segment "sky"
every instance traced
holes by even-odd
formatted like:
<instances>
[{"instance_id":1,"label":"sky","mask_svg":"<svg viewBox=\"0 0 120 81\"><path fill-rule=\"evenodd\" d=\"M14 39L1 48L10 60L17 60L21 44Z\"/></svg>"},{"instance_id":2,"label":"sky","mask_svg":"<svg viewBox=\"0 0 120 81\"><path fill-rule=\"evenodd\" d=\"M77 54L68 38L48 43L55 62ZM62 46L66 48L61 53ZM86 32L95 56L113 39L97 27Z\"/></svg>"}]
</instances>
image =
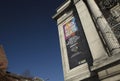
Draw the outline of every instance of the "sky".
<instances>
[{"instance_id":1,"label":"sky","mask_svg":"<svg viewBox=\"0 0 120 81\"><path fill-rule=\"evenodd\" d=\"M18 0L0 0L0 44L2 44L4 48L6 55L8 59L9 64L8 65L8 69L6 69L10 72L18 74L22 74L27 70L29 70L32 76L37 76L42 78L45 79L49 78L49 80L47 81L64 81L63 77L63 73L61 57L60 50L59 39L58 34L57 25L56 21L52 19L52 17L56 12L56 8L64 2L64 0Z\"/></svg>"}]
</instances>

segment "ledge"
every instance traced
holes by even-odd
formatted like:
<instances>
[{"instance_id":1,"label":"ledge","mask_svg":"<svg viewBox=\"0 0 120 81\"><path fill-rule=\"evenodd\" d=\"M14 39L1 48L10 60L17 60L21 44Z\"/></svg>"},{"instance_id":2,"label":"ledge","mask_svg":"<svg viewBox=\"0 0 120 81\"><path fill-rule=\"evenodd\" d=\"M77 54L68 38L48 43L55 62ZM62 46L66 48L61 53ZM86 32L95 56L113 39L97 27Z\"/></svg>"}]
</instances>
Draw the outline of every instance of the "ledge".
<instances>
[{"instance_id":1,"label":"ledge","mask_svg":"<svg viewBox=\"0 0 120 81\"><path fill-rule=\"evenodd\" d=\"M102 68L115 64L117 62L119 62L120 65L120 53L116 54L110 57L103 59L100 61L96 63L94 63L96 64L90 67L91 69L91 71L100 70Z\"/></svg>"},{"instance_id":2,"label":"ledge","mask_svg":"<svg viewBox=\"0 0 120 81\"><path fill-rule=\"evenodd\" d=\"M60 14L62 14L70 6L71 2L68 2L69 0L66 0L60 7L57 8L57 11L55 15L52 16L53 19L57 20L58 17L59 17ZM62 8L62 7L64 7ZM67 2L68 2L68 3ZM61 8L61 9L60 9ZM60 10L59 9L60 9Z\"/></svg>"}]
</instances>

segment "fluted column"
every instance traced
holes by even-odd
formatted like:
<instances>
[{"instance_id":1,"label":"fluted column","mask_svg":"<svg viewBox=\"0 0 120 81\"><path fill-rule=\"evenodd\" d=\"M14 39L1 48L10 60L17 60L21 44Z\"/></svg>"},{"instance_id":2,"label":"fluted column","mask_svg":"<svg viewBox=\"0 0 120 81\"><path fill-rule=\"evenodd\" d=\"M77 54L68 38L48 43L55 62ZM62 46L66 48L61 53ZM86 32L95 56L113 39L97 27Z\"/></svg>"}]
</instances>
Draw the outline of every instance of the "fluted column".
<instances>
[{"instance_id":1,"label":"fluted column","mask_svg":"<svg viewBox=\"0 0 120 81\"><path fill-rule=\"evenodd\" d=\"M76 9L77 9L78 15L80 19L82 26L83 26L83 30L85 34L89 47L93 58L94 63L99 61L100 59L101 61L101 57L103 59L107 57L107 54L105 50L101 40L99 36L95 26L93 22L87 7L83 0L78 1L76 0L74 1L75 5Z\"/></svg>"},{"instance_id":2,"label":"fluted column","mask_svg":"<svg viewBox=\"0 0 120 81\"><path fill-rule=\"evenodd\" d=\"M96 20L98 25L99 25L100 30L102 33L107 44L109 49L112 54L116 54L120 52L120 46L117 39L116 38L108 23L104 17L102 13L94 0L86 0L88 4L88 6L89 6L92 13Z\"/></svg>"}]
</instances>

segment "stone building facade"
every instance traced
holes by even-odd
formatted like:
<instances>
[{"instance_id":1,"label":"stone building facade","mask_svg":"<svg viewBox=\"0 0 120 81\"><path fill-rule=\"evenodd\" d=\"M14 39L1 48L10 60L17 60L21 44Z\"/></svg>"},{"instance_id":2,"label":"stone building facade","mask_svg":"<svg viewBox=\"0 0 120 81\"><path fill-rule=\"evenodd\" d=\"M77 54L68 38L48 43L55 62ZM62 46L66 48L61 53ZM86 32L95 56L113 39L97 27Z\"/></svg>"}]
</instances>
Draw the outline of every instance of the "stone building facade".
<instances>
[{"instance_id":1,"label":"stone building facade","mask_svg":"<svg viewBox=\"0 0 120 81\"><path fill-rule=\"evenodd\" d=\"M58 7L56 13L53 17L57 22L58 28L61 51L62 62L63 66L64 78L65 81L120 81L120 0L65 0L65 1L62 5Z\"/></svg>"}]
</instances>

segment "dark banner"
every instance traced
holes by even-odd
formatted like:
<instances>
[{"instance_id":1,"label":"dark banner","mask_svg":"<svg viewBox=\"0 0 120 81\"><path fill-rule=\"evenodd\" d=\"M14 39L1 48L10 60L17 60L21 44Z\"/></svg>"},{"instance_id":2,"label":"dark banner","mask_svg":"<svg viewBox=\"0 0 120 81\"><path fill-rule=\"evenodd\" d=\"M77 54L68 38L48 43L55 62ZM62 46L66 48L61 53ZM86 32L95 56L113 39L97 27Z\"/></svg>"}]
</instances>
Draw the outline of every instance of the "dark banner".
<instances>
[{"instance_id":1,"label":"dark banner","mask_svg":"<svg viewBox=\"0 0 120 81\"><path fill-rule=\"evenodd\" d=\"M120 44L120 0L95 0L96 2L103 14L110 26L113 31L119 42Z\"/></svg>"},{"instance_id":2,"label":"dark banner","mask_svg":"<svg viewBox=\"0 0 120 81\"><path fill-rule=\"evenodd\" d=\"M70 20L70 21L63 25L64 32L66 44L67 49L68 57L70 68L71 69L77 66L86 62L85 55L85 51L82 45L81 39L82 39L80 36L80 31L76 23L76 21L74 17Z\"/></svg>"}]
</instances>

